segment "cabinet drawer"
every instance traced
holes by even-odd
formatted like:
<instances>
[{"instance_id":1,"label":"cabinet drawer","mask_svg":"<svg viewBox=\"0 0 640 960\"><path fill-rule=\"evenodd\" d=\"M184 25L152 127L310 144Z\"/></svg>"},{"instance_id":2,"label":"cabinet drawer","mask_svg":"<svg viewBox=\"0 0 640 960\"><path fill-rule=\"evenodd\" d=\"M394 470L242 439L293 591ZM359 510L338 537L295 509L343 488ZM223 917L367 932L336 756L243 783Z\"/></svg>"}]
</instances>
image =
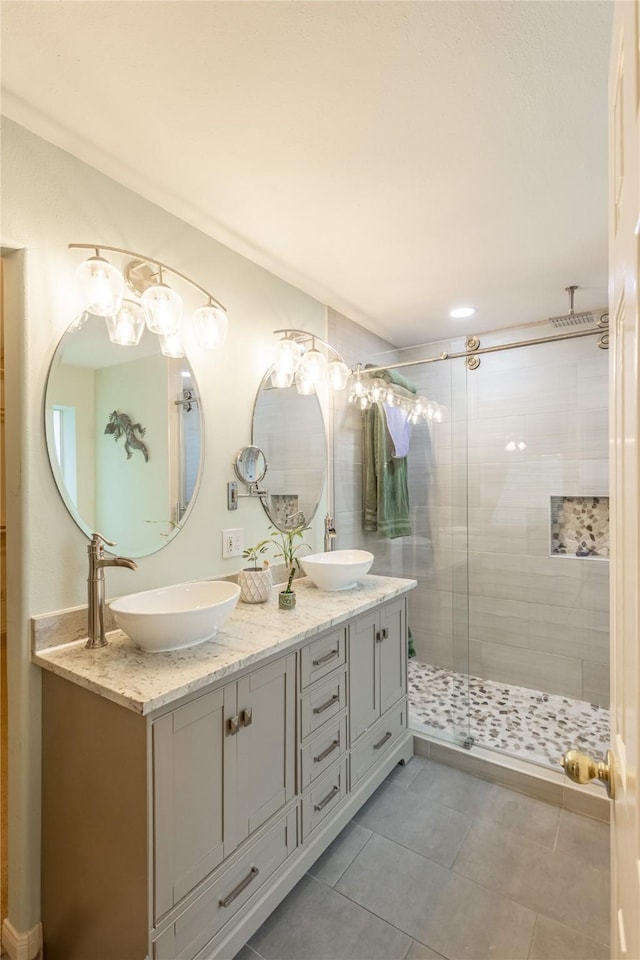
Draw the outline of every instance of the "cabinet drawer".
<instances>
[{"instance_id":1,"label":"cabinet drawer","mask_svg":"<svg viewBox=\"0 0 640 960\"><path fill-rule=\"evenodd\" d=\"M345 752L347 744L346 727L346 714L342 715L331 722L324 725L321 730L302 747L301 754L301 786L303 791L319 776L333 764Z\"/></svg>"},{"instance_id":2,"label":"cabinet drawer","mask_svg":"<svg viewBox=\"0 0 640 960\"><path fill-rule=\"evenodd\" d=\"M351 784L352 788L380 757L384 755L395 742L406 727L407 721L406 701L403 700L376 723L363 737L356 747L351 749Z\"/></svg>"},{"instance_id":3,"label":"cabinet drawer","mask_svg":"<svg viewBox=\"0 0 640 960\"><path fill-rule=\"evenodd\" d=\"M345 670L339 672L324 680L312 685L303 695L301 701L301 716L300 735L302 740L312 734L325 723L333 719L346 708L346 677Z\"/></svg>"},{"instance_id":4,"label":"cabinet drawer","mask_svg":"<svg viewBox=\"0 0 640 960\"><path fill-rule=\"evenodd\" d=\"M309 835L340 803L347 793L347 759L345 758L315 784L302 801L302 824L303 842Z\"/></svg>"},{"instance_id":5,"label":"cabinet drawer","mask_svg":"<svg viewBox=\"0 0 640 960\"><path fill-rule=\"evenodd\" d=\"M315 681L325 676L339 666L346 662L345 629L339 629L323 636L303 647L301 651L301 686L303 690Z\"/></svg>"},{"instance_id":6,"label":"cabinet drawer","mask_svg":"<svg viewBox=\"0 0 640 960\"><path fill-rule=\"evenodd\" d=\"M295 809L276 824L231 867L216 879L211 886L156 939L153 945L153 960L180 960L193 957L220 930L279 867L296 846L296 814Z\"/></svg>"}]
</instances>

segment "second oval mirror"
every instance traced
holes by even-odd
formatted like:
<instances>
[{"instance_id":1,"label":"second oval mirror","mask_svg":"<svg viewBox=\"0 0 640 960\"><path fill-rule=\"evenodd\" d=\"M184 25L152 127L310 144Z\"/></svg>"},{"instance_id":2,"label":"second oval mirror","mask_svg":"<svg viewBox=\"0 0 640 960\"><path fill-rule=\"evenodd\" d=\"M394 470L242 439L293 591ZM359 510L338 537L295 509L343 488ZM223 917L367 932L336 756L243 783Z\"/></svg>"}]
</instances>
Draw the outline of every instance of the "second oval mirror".
<instances>
[{"instance_id":1,"label":"second oval mirror","mask_svg":"<svg viewBox=\"0 0 640 960\"><path fill-rule=\"evenodd\" d=\"M327 443L321 406L317 395L300 395L295 386L284 388L274 388L271 383L270 369L263 379L257 394L254 408L252 428L252 443L265 453L267 472L261 485L268 492L261 499L266 512L273 525L282 530L310 522L317 510L323 494L327 470Z\"/></svg>"}]
</instances>

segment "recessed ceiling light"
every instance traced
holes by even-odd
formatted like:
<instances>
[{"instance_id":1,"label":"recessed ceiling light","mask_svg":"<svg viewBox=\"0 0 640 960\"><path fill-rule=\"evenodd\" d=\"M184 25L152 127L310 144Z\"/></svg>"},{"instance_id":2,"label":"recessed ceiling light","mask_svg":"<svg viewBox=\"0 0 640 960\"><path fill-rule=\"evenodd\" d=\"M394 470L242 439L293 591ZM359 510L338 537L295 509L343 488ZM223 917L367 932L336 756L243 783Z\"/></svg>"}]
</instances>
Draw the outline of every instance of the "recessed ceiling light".
<instances>
[{"instance_id":1,"label":"recessed ceiling light","mask_svg":"<svg viewBox=\"0 0 640 960\"><path fill-rule=\"evenodd\" d=\"M450 310L450 317L456 319L462 319L467 318L473 316L477 312L477 308L470 306L463 306Z\"/></svg>"}]
</instances>

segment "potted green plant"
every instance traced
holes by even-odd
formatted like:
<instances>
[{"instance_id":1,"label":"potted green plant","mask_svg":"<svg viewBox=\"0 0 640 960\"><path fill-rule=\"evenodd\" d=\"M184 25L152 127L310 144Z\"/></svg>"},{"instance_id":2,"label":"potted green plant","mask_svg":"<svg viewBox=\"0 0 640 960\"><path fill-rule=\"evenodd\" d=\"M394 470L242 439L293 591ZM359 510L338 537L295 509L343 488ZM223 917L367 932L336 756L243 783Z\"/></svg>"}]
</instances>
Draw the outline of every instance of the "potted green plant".
<instances>
[{"instance_id":1,"label":"potted green plant","mask_svg":"<svg viewBox=\"0 0 640 960\"><path fill-rule=\"evenodd\" d=\"M271 538L276 551L275 556L281 558L288 570L288 578L286 586L279 594L279 608L284 609L292 609L296 603L296 593L291 587L296 570L301 566L297 554L303 547L308 546L302 539L304 532L309 528L303 524L284 531L272 529Z\"/></svg>"},{"instance_id":2,"label":"potted green plant","mask_svg":"<svg viewBox=\"0 0 640 960\"><path fill-rule=\"evenodd\" d=\"M271 569L267 560L260 562L259 558L268 550L271 540L265 539L252 546L245 549L242 554L243 558L248 559L251 565L240 570L238 577L238 581L240 588L240 599L247 603L263 603L269 599L273 584Z\"/></svg>"}]
</instances>

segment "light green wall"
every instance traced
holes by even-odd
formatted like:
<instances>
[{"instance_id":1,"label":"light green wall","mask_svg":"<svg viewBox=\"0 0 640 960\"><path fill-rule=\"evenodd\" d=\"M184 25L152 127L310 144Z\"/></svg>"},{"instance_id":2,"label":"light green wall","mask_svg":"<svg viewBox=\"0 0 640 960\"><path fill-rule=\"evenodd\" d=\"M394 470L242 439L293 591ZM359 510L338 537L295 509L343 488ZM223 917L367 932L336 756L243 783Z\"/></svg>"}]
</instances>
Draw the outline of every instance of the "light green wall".
<instances>
[{"instance_id":1,"label":"light green wall","mask_svg":"<svg viewBox=\"0 0 640 960\"><path fill-rule=\"evenodd\" d=\"M42 409L47 370L59 338L80 307L72 276L81 256L66 249L69 242L95 242L137 250L168 263L214 293L229 308L229 341L223 353L188 352L200 388L205 431L205 467L199 497L184 529L162 551L140 561L138 571L108 570L107 594L111 596L193 578L234 572L242 562L221 560L221 531L225 526L243 527L248 544L266 535L267 523L258 500L243 500L237 513L226 512L226 482L233 478L232 464L236 450L249 442L254 392L269 362L274 330L290 325L324 335L325 309L320 303L57 148L6 119L2 131L2 246L10 252L7 274L7 392L8 548L10 557L9 610L9 918L19 932L39 922L40 672L29 663L29 619L32 615L86 603L86 539L69 516L57 492L47 460Z\"/></svg>"}]
</instances>

